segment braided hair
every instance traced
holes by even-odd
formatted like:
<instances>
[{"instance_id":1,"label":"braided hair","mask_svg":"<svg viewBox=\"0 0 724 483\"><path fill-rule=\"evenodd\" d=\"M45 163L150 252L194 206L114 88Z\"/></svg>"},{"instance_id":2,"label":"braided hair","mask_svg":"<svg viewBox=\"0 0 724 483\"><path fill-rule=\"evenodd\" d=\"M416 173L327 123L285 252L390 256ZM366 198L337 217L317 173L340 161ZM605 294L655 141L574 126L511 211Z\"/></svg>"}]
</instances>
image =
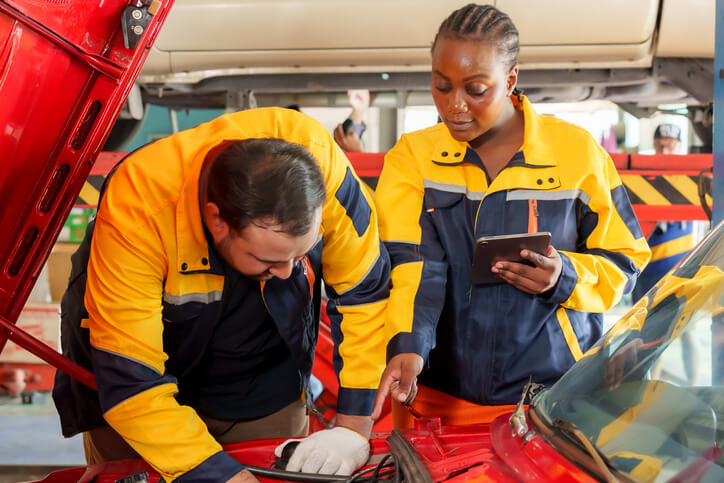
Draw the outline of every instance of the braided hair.
<instances>
[{"instance_id":1,"label":"braided hair","mask_svg":"<svg viewBox=\"0 0 724 483\"><path fill-rule=\"evenodd\" d=\"M439 38L448 38L466 40L491 40L496 46L499 53L504 60L508 69L518 63L519 41L519 33L509 16L491 5L480 5L471 3L453 12L441 24L432 45L433 51Z\"/></svg>"}]
</instances>

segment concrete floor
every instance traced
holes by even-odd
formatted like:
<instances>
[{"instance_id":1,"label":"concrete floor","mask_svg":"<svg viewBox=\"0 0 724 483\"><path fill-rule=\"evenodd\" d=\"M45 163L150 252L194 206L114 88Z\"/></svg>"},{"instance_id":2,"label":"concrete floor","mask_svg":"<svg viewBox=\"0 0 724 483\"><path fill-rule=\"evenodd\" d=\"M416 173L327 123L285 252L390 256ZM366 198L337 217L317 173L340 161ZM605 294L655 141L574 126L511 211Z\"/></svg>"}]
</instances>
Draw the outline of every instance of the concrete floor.
<instances>
[{"instance_id":1,"label":"concrete floor","mask_svg":"<svg viewBox=\"0 0 724 483\"><path fill-rule=\"evenodd\" d=\"M46 393L35 393L32 404L22 404L20 398L0 397L0 483L39 480L50 472L58 469L84 465L85 461L83 452L82 439L79 435L69 439L63 438L58 417L50 395Z\"/></svg>"}]
</instances>

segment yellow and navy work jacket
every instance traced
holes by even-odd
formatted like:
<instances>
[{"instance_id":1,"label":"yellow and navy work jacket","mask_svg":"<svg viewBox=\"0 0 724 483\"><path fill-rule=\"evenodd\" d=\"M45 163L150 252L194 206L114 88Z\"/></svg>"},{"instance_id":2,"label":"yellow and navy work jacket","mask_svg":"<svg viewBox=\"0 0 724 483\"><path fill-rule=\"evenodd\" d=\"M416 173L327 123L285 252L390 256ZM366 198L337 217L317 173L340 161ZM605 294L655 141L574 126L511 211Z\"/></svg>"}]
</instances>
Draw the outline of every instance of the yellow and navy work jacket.
<instances>
[{"instance_id":1,"label":"yellow and navy work jacket","mask_svg":"<svg viewBox=\"0 0 724 483\"><path fill-rule=\"evenodd\" d=\"M673 268L693 247L695 243L694 234L694 223L690 221L681 222L662 222L657 225L649 236L647 241L651 250L651 261L642 272L638 280L633 293L634 301L640 299L656 282Z\"/></svg>"},{"instance_id":2,"label":"yellow and navy work jacket","mask_svg":"<svg viewBox=\"0 0 724 483\"><path fill-rule=\"evenodd\" d=\"M321 280L325 282L335 343L334 362L340 383L338 411L345 414L369 415L384 363L384 317L389 287L390 260L379 239L376 211L347 160L323 125L293 110L267 108L229 114L150 144L125 158L107 183L92 233L92 244L86 239L87 279L85 283L83 254L74 255L75 270L64 302L63 347L68 356L94 370L99 396L88 395L67 377L59 376L54 393L66 436L99 425L99 413L136 451L169 481L225 481L243 467L222 450L193 408L177 403L178 387L203 356L221 314L226 295L224 271L214 269L200 213L198 191L199 175L206 153L223 142L253 138L279 138L306 147L318 162L328 190L323 209L319 243L297 264L288 280L273 278L262 284L262 299L298 367L302 381L308 381L312 367L318 327ZM70 312L81 306L84 284L86 312L73 321Z\"/></svg>"},{"instance_id":3,"label":"yellow and navy work jacket","mask_svg":"<svg viewBox=\"0 0 724 483\"><path fill-rule=\"evenodd\" d=\"M666 222L658 224L648 238L648 243L651 249L651 260L645 269L643 273L648 273L657 274L661 277L670 271L693 247L695 243L693 230L694 226L693 222L685 222Z\"/></svg>"},{"instance_id":4,"label":"yellow and navy work jacket","mask_svg":"<svg viewBox=\"0 0 724 483\"><path fill-rule=\"evenodd\" d=\"M630 289L651 254L611 158L587 132L564 121L536 114L526 97L512 97L515 107L524 112L525 128L523 147L490 184L480 157L465 143L454 140L444 123L403 136L386 156L375 199L380 215L380 232L392 260L392 286L386 322L387 357L414 351L428 360L419 379L421 383L463 399L483 404L511 404L519 400L522 386L530 379L547 385L558 379L601 335L602 313L612 307ZM505 283L485 286L470 285L470 273L475 241L478 237L531 232L548 231L562 259L562 273L554 291L532 296Z\"/></svg>"}]
</instances>

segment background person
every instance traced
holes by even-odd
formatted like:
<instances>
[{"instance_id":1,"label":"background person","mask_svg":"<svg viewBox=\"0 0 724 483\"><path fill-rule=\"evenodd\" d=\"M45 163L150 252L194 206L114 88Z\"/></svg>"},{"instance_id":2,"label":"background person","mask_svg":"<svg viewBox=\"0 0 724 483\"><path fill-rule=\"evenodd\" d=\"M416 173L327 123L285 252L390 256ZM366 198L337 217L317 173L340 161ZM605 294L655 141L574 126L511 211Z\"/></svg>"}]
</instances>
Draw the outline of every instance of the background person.
<instances>
[{"instance_id":1,"label":"background person","mask_svg":"<svg viewBox=\"0 0 724 483\"><path fill-rule=\"evenodd\" d=\"M369 108L370 102L370 95L368 90L358 89L347 91L348 98L352 107L352 111L348 117L342 124L338 124L334 130L333 136L338 145L346 152L365 152L362 136L366 129L364 118Z\"/></svg>"},{"instance_id":2,"label":"background person","mask_svg":"<svg viewBox=\"0 0 724 483\"><path fill-rule=\"evenodd\" d=\"M647 242L651 250L651 260L639 277L632 293L632 298L635 303L639 300L694 247L696 242L695 233L695 221L662 221L657 224L647 238ZM664 123L656 127L654 134L654 147L656 154L671 155L681 154L681 129L674 124ZM685 372L689 381L693 383L697 372L697 366L695 354L695 344L690 333L686 332L681 336L682 352ZM660 365L655 368L658 377Z\"/></svg>"},{"instance_id":3,"label":"background person","mask_svg":"<svg viewBox=\"0 0 724 483\"><path fill-rule=\"evenodd\" d=\"M634 302L638 301L651 287L683 258L693 247L695 243L694 230L694 223L690 221L673 222L663 221L658 223L647 239L648 244L652 253L651 260L639 277L632 294ZM660 124L654 131L654 146L656 154L672 155L681 154L680 128L672 124Z\"/></svg>"}]
</instances>

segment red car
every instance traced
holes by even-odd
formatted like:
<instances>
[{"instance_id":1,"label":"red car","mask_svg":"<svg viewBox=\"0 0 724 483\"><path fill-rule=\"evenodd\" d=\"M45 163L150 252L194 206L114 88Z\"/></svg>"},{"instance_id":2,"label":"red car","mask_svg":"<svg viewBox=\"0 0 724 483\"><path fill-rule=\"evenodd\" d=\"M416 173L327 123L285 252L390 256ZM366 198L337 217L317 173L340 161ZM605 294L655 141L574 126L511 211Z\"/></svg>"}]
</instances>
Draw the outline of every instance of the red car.
<instances>
[{"instance_id":1,"label":"red car","mask_svg":"<svg viewBox=\"0 0 724 483\"><path fill-rule=\"evenodd\" d=\"M711 232L675 270L669 274L608 331L604 337L551 388L538 388L532 383L526 389L535 394L527 411L523 406L511 415L502 416L487 424L441 428L439 420L418 420L413 431L374 432L371 442L372 454L367 470L355 478L344 479L316 475L286 474L272 468L279 464L272 451L281 440L262 440L226 446L226 450L240 461L260 468L253 470L264 481L396 481L421 482L633 481L724 482L724 451L719 447L724 439L724 393L724 332L724 223ZM158 481L158 476L143 461L127 461L52 473L44 482L86 481L111 482L138 472L148 471L148 481ZM695 350L687 353L682 340L689 338Z\"/></svg>"},{"instance_id":2,"label":"red car","mask_svg":"<svg viewBox=\"0 0 724 483\"><path fill-rule=\"evenodd\" d=\"M442 428L438 419L418 420L415 430L374 432L371 442L372 455L362 472L349 478L283 472L272 451L280 440L253 441L225 447L232 456L249 465L262 481L403 481L407 482L558 481L724 481L720 418L724 420L724 330L722 300L724 289L724 242L721 224L671 273L656 286L551 388L540 388L532 382L522 394L519 409L488 424ZM8 338L91 386L95 384L92 375L52 352L15 326L15 322L132 84L171 5L171 1L81 0L74 1L0 0L0 207L0 221L4 234L0 239L0 351ZM159 481L159 476L141 460L116 462L55 472L42 481L51 482Z\"/></svg>"}]
</instances>

